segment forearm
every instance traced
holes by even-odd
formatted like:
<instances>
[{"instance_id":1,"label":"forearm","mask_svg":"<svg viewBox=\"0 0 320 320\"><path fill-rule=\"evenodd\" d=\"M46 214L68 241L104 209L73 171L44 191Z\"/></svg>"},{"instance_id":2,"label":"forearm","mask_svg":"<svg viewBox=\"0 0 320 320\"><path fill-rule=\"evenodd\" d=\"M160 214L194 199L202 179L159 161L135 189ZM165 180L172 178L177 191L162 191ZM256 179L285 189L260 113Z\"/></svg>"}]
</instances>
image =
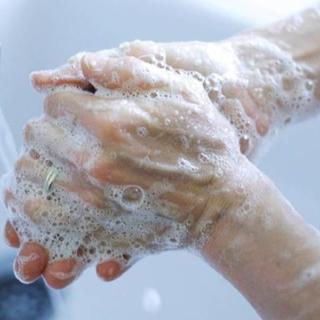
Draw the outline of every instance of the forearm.
<instances>
[{"instance_id":1,"label":"forearm","mask_svg":"<svg viewBox=\"0 0 320 320\"><path fill-rule=\"evenodd\" d=\"M224 97L231 102L237 100L246 112L248 116L254 119L258 130L258 121L263 122L262 131L257 130L260 135L264 135L265 131L271 132L290 123L296 122L319 113L320 106L320 16L317 9L309 9L297 15L267 27L244 32L221 43L227 53L231 51L236 58L234 62L235 67L230 67L228 72L224 74L223 91Z\"/></svg>"},{"instance_id":2,"label":"forearm","mask_svg":"<svg viewBox=\"0 0 320 320\"><path fill-rule=\"evenodd\" d=\"M319 297L320 293L320 238L318 233L302 219L267 178L257 173L256 179L250 188L252 193L237 210L232 210L222 216L217 222L212 230L212 235L204 247L202 253L211 265L220 272L240 290L264 319L320 319Z\"/></svg>"},{"instance_id":3,"label":"forearm","mask_svg":"<svg viewBox=\"0 0 320 320\"><path fill-rule=\"evenodd\" d=\"M267 27L255 31L255 33L260 35L270 40L275 43L284 50L291 54L295 61L299 62L305 66L308 66L311 74L319 80L320 74L320 3L317 6L303 11L292 16L286 20L280 21Z\"/></svg>"},{"instance_id":4,"label":"forearm","mask_svg":"<svg viewBox=\"0 0 320 320\"><path fill-rule=\"evenodd\" d=\"M284 53L279 61L274 78L280 77L282 82L278 82L279 92L285 92L290 106L289 108L283 108L289 115L291 120L295 120L299 121L304 118L312 116L320 112L320 11L320 4L312 8L308 9L294 15L286 19L273 24L264 28L258 29L248 33L249 37L261 37L277 47Z\"/></svg>"}]
</instances>

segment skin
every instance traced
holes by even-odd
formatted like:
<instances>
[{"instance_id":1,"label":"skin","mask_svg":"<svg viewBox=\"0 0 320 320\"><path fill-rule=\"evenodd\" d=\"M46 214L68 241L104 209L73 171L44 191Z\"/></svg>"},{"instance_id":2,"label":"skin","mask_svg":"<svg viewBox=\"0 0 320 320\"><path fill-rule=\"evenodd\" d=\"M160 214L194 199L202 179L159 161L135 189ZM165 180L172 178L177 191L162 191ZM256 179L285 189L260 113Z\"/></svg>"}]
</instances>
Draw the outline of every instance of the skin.
<instances>
[{"instance_id":1,"label":"skin","mask_svg":"<svg viewBox=\"0 0 320 320\"><path fill-rule=\"evenodd\" d=\"M25 129L25 145L31 145L36 137L59 158L76 167L77 172L70 178L58 177L54 183L56 187L75 194L86 203L105 210L108 206L101 188L107 184L124 185L137 185L146 190L165 179L172 185L173 189L160 195L156 201L166 200L171 208L169 214L164 211L164 216L180 223L190 218L194 221L180 246L185 247L189 246L197 236L200 226L197 222L208 201L209 189L216 192L216 196L226 201L217 200L216 211L220 211L220 206L227 205L229 195L221 186L233 183L232 173L242 161L247 161L239 149L239 142L235 131L224 117L212 105L201 83L197 80L159 68L133 57L120 57L102 61L102 69L91 70L89 61L83 58L83 71L105 85L108 89L117 90L130 79L137 80L135 84L140 90L160 90L165 93L180 95L182 100L145 98L135 99L125 99L126 108L120 107L123 98L112 100L86 92L66 92L54 93L46 98L44 107L45 117L29 122ZM98 154L94 156L86 151L87 146L75 148L76 143L62 130L52 124L49 119L59 119L67 114L77 118L78 124L93 135L100 143ZM62 288L81 272L82 266L67 260L50 263L35 276L34 280L42 273L47 283L54 288ZM38 213L46 206L56 206L43 199L31 197L21 203L13 192L8 189L6 205L12 211L23 212L35 224L41 224L41 219ZM15 172L17 177L21 176L36 184L42 184L45 177L35 174L40 155L31 148L31 152L26 152L16 163ZM201 162L196 151L197 141L229 165L221 176L215 177L215 167L210 163L206 164ZM111 280L117 277L130 266L116 261L102 261L97 264L97 273L103 280ZM178 166L178 159L182 155L197 168L197 174L192 174ZM188 149L174 141L178 131L190 137L190 145ZM164 230L153 224L148 232L151 236L156 235L161 238L171 226L166 226ZM53 280L54 274L59 272L59 267L63 273L69 273L73 276ZM149 133L148 137L136 135L137 128L147 128ZM119 75L118 84L113 83L110 76L115 69ZM153 243L137 235L147 250ZM118 156L115 160L104 156L106 152L116 152ZM148 78L132 70L146 70L152 77ZM16 275L23 281L24 269L16 270ZM94 186L83 175L88 175L97 182ZM174 126L168 126L164 123L167 118L174 122ZM56 144L52 137L59 138L64 144ZM175 120L177 111L181 119ZM39 132L39 124L45 128ZM100 113L92 113L92 108ZM146 155L151 160L145 161Z\"/></svg>"},{"instance_id":2,"label":"skin","mask_svg":"<svg viewBox=\"0 0 320 320\"><path fill-rule=\"evenodd\" d=\"M287 53L304 68L306 77L315 81L314 96L319 100L319 47L314 45L318 41L320 21L317 9L304 12L297 16L301 22L298 33L294 28L297 18L292 18L274 26L250 32L220 44L187 43L159 44L148 42L134 42L123 47L117 52L108 50L96 53L81 54L74 57L64 66L56 70L34 73L31 78L35 88L41 91L63 85L74 86L88 93L55 93L47 98L44 112L51 117L58 117L66 112L73 113L84 128L94 134L104 147L120 148L130 158L139 157L145 146L145 141L135 140L135 150L130 150L130 145L108 121L108 117L92 117L86 110L86 103L99 105L105 103L108 110L117 117L115 121L130 132L129 117L110 102L101 102L104 98L96 97L94 87L102 87L112 90L123 90L128 80L134 79L136 84L127 91L159 89L181 95L183 103L175 104L171 101L158 105L147 99L137 102L132 106L132 110L142 110L163 120L163 114L173 109L181 111L187 118L186 123L178 123L180 129L188 135L187 123L194 120L195 116L203 131L194 130L194 134L202 140L211 141L215 154L222 153L223 159L229 163L229 169L215 182L207 182L200 176L203 187L199 187L193 179L181 172L172 181L180 191L186 186L193 191L194 198L190 199L175 191L167 197L180 208L170 217L177 221L182 221L191 202L198 204L192 214L195 222L191 225L185 247L195 246L212 267L218 270L242 292L263 319L319 319L320 311L317 301L320 285L320 234L305 223L290 204L267 178L248 160L254 156L265 136L276 126L275 119L281 119L279 126L289 123L288 119L294 116L292 110L279 107L276 118L267 105L258 103L254 98L252 89L239 81L236 85L229 84L224 87L224 95L229 99L237 98L250 122L255 127L249 130L249 142L241 140L238 127L230 125L230 108L219 101L213 92L202 90L194 80L186 80L161 66L161 57L165 54L165 61L171 68L196 71L203 76L214 73L217 77L229 71L232 66L238 76L246 77L251 75L246 69L238 66L239 40L245 43L256 36L268 41ZM83 268L72 257L49 264L46 249L35 243L20 243L14 228L8 221L5 230L7 242L15 247L21 246L17 259L37 252L37 258L16 268L15 272L22 281L31 282L42 274L49 285L60 289L73 281ZM110 163L98 158L89 174L104 184L111 183L125 184L131 182L148 188L158 177L167 174L159 167L155 166L151 171L151 178L142 174L147 167L125 169L116 162ZM87 184L77 181L56 181L59 186L98 207L104 205L98 190L89 197ZM97 272L100 278L107 281L115 279L125 271L126 267L112 260L97 263ZM193 54L211 54L212 50L220 50L227 57L223 62L211 61L197 66ZM191 150L175 150L169 140L157 141L157 147L163 150L170 148L173 157L158 160L176 162L179 154L192 158ZM25 155L17 162L16 171L32 169L35 164ZM81 154L68 159L86 172L86 154L84 149ZM137 118L133 120L135 126L147 126L150 131L157 129L150 118ZM18 201L9 189L5 195L5 203L13 211ZM192 104L201 106L191 118L187 116ZM63 281L54 276L58 271L68 274ZM306 105L305 115L315 114L317 110L308 111L315 106ZM147 70L154 79L143 76L138 70ZM27 133L34 127L30 124L25 133L26 142L32 138ZM113 80L112 74L115 70L119 76L118 82ZM206 167L205 171L215 175L215 169ZM207 235L206 242L198 244L203 235ZM160 57L160 62L150 60L151 56ZM30 212L31 217L35 204L29 204ZM228 128L228 137L223 135L223 128ZM109 176L104 175L106 168L111 168ZM160 132L166 132L165 127L159 127ZM250 135L254 128L258 135ZM209 140L202 132L208 132ZM233 50L227 51L230 44ZM175 119L172 113L168 118Z\"/></svg>"}]
</instances>

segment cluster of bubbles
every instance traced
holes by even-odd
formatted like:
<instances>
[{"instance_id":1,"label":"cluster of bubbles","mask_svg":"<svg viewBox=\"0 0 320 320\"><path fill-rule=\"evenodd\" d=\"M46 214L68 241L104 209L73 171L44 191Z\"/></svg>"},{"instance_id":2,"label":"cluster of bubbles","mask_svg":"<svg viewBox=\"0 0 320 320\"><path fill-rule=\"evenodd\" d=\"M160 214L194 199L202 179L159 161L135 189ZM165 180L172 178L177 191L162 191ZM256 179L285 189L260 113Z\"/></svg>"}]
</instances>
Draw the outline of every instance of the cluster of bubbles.
<instances>
[{"instance_id":1,"label":"cluster of bubbles","mask_svg":"<svg viewBox=\"0 0 320 320\"><path fill-rule=\"evenodd\" d=\"M137 185L127 185L123 186L109 185L102 191L105 203L104 208L98 208L84 201L72 192L66 192L61 186L63 181L73 180L71 170L58 158L54 158L38 145L36 150L34 145L25 150L36 163L31 166L22 167L12 179L10 188L14 193L18 203L12 206L10 218L22 241L36 241L49 249L51 260L61 259L73 256L86 263L107 259L115 259L127 265L147 254L164 249L181 247L184 243L187 230L185 226L168 218L170 207L156 201L159 195L171 187L164 184L152 188L147 192ZM54 167L56 172L56 179L52 184L47 192L42 187L49 169Z\"/></svg>"}]
</instances>

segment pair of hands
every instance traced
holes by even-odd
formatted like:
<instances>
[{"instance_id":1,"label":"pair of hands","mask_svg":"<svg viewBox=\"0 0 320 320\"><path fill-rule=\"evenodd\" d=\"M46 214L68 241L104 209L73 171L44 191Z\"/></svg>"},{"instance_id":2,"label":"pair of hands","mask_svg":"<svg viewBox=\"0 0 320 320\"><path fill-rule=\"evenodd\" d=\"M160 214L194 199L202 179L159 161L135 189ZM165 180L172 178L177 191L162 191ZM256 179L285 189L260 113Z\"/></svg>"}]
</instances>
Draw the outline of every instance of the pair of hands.
<instances>
[{"instance_id":1,"label":"pair of hands","mask_svg":"<svg viewBox=\"0 0 320 320\"><path fill-rule=\"evenodd\" d=\"M28 123L24 131L25 143L24 152L16 163L14 175L5 192L5 203L11 215L4 230L7 241L11 246L20 247L14 266L17 277L28 284L42 275L49 286L62 289L74 280L88 264L97 263L97 273L103 280L112 280L120 275L144 255L165 250L201 245L220 213L239 204L242 185L241 172L248 168L246 155L251 157L270 127L272 115L261 108L249 80L252 75L251 67L241 60L243 51L238 41L213 44L195 42L162 44L138 41L126 44L117 49L91 53L81 53L71 58L67 64L55 70L34 73L31 78L35 88L46 93L43 116Z\"/></svg>"}]
</instances>

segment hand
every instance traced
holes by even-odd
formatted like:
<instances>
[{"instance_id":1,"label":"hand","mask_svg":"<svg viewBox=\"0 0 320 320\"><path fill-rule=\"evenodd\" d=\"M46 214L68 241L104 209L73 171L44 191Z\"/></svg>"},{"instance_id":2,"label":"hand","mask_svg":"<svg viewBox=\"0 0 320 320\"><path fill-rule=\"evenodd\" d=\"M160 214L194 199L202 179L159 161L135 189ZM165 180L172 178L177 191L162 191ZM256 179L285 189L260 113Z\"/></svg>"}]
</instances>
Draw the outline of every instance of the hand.
<instances>
[{"instance_id":1,"label":"hand","mask_svg":"<svg viewBox=\"0 0 320 320\"><path fill-rule=\"evenodd\" d=\"M63 86L75 86L91 92L95 90L96 79L88 80L88 76L81 66L83 57L90 57L94 60L127 56L135 57L150 64L156 65L161 68L173 69L179 72L188 72L202 82L211 100L220 111L236 129L239 137L241 151L250 158L254 157L266 133L272 134L277 127L294 121L298 114L309 112L303 105L310 105L312 91L304 70L295 63L290 55L271 42L257 35L241 35L219 43L187 42L183 43L160 43L135 41L121 45L119 49L105 50L93 54L81 53L71 58L67 64L55 70L37 72L32 75L33 84L39 90L45 90Z\"/></svg>"},{"instance_id":2,"label":"hand","mask_svg":"<svg viewBox=\"0 0 320 320\"><path fill-rule=\"evenodd\" d=\"M15 175L5 194L5 202L11 214L6 230L8 242L21 248L15 263L16 274L22 281L31 282L42 274L49 285L55 288L61 288L72 282L89 263L98 262L97 272L105 280L113 279L144 255L165 250L196 246L205 236L205 231L219 216L221 212L231 206L236 205L242 164L247 161L240 151L236 131L209 99L202 82L187 74L161 68L133 57L108 57L88 55L83 58L80 66L86 82L94 84L98 91L72 89L53 92L46 98L43 117L29 122L25 130L25 151L16 164ZM205 211L210 201L210 212Z\"/></svg>"}]
</instances>

